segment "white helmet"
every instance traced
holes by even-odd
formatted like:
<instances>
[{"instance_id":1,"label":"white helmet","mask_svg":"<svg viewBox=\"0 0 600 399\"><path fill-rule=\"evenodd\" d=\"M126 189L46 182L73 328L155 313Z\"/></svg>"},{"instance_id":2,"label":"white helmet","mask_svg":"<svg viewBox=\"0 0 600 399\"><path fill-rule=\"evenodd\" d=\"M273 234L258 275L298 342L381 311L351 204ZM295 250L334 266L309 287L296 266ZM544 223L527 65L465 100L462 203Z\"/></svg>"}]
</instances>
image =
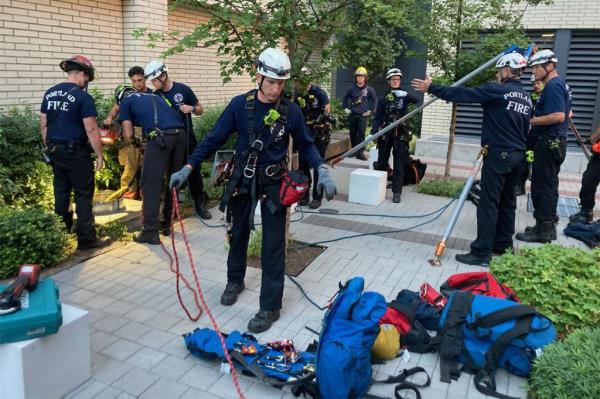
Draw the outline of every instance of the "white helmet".
<instances>
[{"instance_id":1,"label":"white helmet","mask_svg":"<svg viewBox=\"0 0 600 399\"><path fill-rule=\"evenodd\" d=\"M387 71L386 78L386 80L389 80L391 77L398 76L401 78L403 77L402 71L400 69L396 68L391 68L391 69Z\"/></svg>"},{"instance_id":2,"label":"white helmet","mask_svg":"<svg viewBox=\"0 0 600 399\"><path fill-rule=\"evenodd\" d=\"M164 73L168 72L167 66L163 61L159 60L152 60L144 67L144 75L145 79L150 79L150 80L158 78Z\"/></svg>"},{"instance_id":3,"label":"white helmet","mask_svg":"<svg viewBox=\"0 0 600 399\"><path fill-rule=\"evenodd\" d=\"M527 62L526 58L522 55L518 53L510 53L504 55L498 60L496 64L496 68L508 67L514 70L518 70L523 69L527 66Z\"/></svg>"},{"instance_id":4,"label":"white helmet","mask_svg":"<svg viewBox=\"0 0 600 399\"><path fill-rule=\"evenodd\" d=\"M559 61L558 60L554 52L550 50L547 49L536 52L529 60L529 66L544 64L550 62L556 63Z\"/></svg>"},{"instance_id":5,"label":"white helmet","mask_svg":"<svg viewBox=\"0 0 600 399\"><path fill-rule=\"evenodd\" d=\"M290 78L291 67L291 63L288 55L278 48L267 48L258 56L255 62L256 69L262 76L280 80L286 80Z\"/></svg>"}]
</instances>

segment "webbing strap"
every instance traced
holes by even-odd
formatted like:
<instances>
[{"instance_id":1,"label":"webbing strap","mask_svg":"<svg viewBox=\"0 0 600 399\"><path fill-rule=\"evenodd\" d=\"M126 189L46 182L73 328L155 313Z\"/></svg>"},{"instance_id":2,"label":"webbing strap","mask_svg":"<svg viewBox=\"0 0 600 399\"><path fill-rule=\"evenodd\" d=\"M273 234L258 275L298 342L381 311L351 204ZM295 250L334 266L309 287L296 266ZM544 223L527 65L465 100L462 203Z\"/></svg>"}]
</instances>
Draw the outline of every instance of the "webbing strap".
<instances>
[{"instance_id":1,"label":"webbing strap","mask_svg":"<svg viewBox=\"0 0 600 399\"><path fill-rule=\"evenodd\" d=\"M463 325L466 320L466 316L470 310L473 296L471 292L466 292L461 291L454 293L450 307L447 312L444 325L439 333L441 335L440 344L440 365L441 381L446 382L450 382L452 378L457 380L461 372L456 359L462 352L463 344Z\"/></svg>"},{"instance_id":2,"label":"webbing strap","mask_svg":"<svg viewBox=\"0 0 600 399\"><path fill-rule=\"evenodd\" d=\"M499 324L512 320L516 320L526 316L533 316L537 315L535 308L525 305L517 305L513 306L510 306L477 318L466 326L470 329L483 328L490 328Z\"/></svg>"}]
</instances>

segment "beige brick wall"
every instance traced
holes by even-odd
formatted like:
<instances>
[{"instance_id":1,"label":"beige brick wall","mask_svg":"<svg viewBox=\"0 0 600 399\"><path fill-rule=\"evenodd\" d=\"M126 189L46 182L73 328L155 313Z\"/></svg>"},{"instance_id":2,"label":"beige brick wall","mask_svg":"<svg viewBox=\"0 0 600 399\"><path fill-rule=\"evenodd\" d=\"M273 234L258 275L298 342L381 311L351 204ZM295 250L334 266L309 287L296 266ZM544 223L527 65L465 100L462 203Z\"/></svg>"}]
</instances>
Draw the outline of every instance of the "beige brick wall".
<instances>
[{"instance_id":1,"label":"beige brick wall","mask_svg":"<svg viewBox=\"0 0 600 399\"><path fill-rule=\"evenodd\" d=\"M156 31L161 30L190 32L197 23L207 20L207 16L195 10L177 10L168 14L168 0L32 0L22 1L0 0L0 111L6 110L9 105L28 104L38 109L44 91L51 86L64 80L66 75L60 69L58 65L61 60L74 54L84 54L91 59L97 71L97 78L89 87L98 87L106 94L111 94L117 84L127 81L127 70L134 65L144 66L150 59L159 57L160 53L169 43L163 43L152 49L148 48L144 40L134 39L131 34L135 28L147 27ZM190 85L198 95L202 103L207 105L225 102L234 95L254 87L249 76L234 77L232 82L223 86L219 73L215 48L201 48L171 57L167 61L173 79Z\"/></svg>"},{"instance_id":2,"label":"beige brick wall","mask_svg":"<svg viewBox=\"0 0 600 399\"><path fill-rule=\"evenodd\" d=\"M106 90L112 89L121 76L123 69L123 50L122 7L120 0L65 0L61 1L47 0L38 0L18 1L0 0L0 89L0 108L15 104L29 104L38 108L45 89L65 79L65 73L61 71L58 65L61 59L77 54L84 54L90 58L98 71L99 78L91 84Z\"/></svg>"},{"instance_id":3,"label":"beige brick wall","mask_svg":"<svg viewBox=\"0 0 600 399\"><path fill-rule=\"evenodd\" d=\"M542 5L535 7L529 7L525 12L523 19L523 25L528 29L600 29L600 0L554 0L553 4L549 5Z\"/></svg>"},{"instance_id":4,"label":"beige brick wall","mask_svg":"<svg viewBox=\"0 0 600 399\"><path fill-rule=\"evenodd\" d=\"M551 30L562 29L600 29L600 0L554 0L553 4L527 8L523 16L523 24L525 28L530 30L545 29ZM425 109L423 113L422 130L422 137L447 135L449 127L451 115L451 105L438 100L438 101ZM430 68L428 65L428 72Z\"/></svg>"}]
</instances>

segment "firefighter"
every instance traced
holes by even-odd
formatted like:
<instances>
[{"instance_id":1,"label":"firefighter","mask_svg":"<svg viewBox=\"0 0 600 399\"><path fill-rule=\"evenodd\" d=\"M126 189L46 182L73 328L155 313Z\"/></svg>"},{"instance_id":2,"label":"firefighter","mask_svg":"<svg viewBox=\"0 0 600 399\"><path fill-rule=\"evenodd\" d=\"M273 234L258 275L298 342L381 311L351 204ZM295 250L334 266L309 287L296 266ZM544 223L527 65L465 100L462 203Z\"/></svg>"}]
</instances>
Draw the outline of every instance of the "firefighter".
<instances>
[{"instance_id":1,"label":"firefighter","mask_svg":"<svg viewBox=\"0 0 600 399\"><path fill-rule=\"evenodd\" d=\"M186 133L184 123L178 112L171 107L163 97L153 94L137 92L128 86L124 86L116 96L120 108L119 119L123 127L124 140L131 141L134 136L134 126L142 126L142 140L145 144L142 165L141 188L143 196L142 209L143 217L142 230L134 235L134 240L139 243L144 243L154 245L160 244L159 230L163 235L171 235L170 227L172 206L172 196L169 190L165 191L162 222L159 218L160 208L160 200L165 173L171 174L179 169L185 158Z\"/></svg>"},{"instance_id":2,"label":"firefighter","mask_svg":"<svg viewBox=\"0 0 600 399\"><path fill-rule=\"evenodd\" d=\"M409 161L409 145L411 138L410 132L404 123L377 139L378 155L378 159L376 165L377 170L388 172L389 168L389 158L393 150L393 172L392 181L393 203L400 203L406 165ZM418 98L400 89L403 75L401 70L397 68L391 68L386 75L386 79L390 88L387 94L379 98L371 132L373 134L390 124L407 114L408 103L418 104Z\"/></svg>"},{"instance_id":3,"label":"firefighter","mask_svg":"<svg viewBox=\"0 0 600 399\"><path fill-rule=\"evenodd\" d=\"M68 231L73 227L73 212L69 210L71 195L74 194L77 216L76 232L78 244L76 249L81 250L98 248L109 244L108 238L98 239L94 225L94 217L92 209L94 190L94 167L90 152L90 147L96 155L95 172L103 168L103 152L96 120L97 113L93 97L87 93L88 83L94 80L95 70L90 60L82 55L76 55L71 58L63 60L60 64L60 68L67 73L67 80L50 88L45 92L40 109L40 130L44 150L50 159L54 177L53 181L55 205L54 210L63 220Z\"/></svg>"},{"instance_id":4,"label":"firefighter","mask_svg":"<svg viewBox=\"0 0 600 399\"><path fill-rule=\"evenodd\" d=\"M336 189L328 170L313 143L299 107L282 96L284 85L290 77L291 65L288 56L278 48L266 48L255 61L258 88L232 99L209 134L203 139L182 169L171 176L170 186L178 187L187 179L191 172L227 141L233 133L237 131L235 166L221 202L221 210L227 205L227 219L232 222L230 233L230 246L227 263L227 285L221 297L221 305L232 306L244 288L248 244L256 206L260 199L263 231L261 260L262 278L259 302L261 308L248 324L248 330L254 333L266 331L279 318L284 286L286 209L280 202L279 190L287 168L286 161L289 138L291 136L299 151L319 174L318 188L330 200L336 195Z\"/></svg>"},{"instance_id":5,"label":"firefighter","mask_svg":"<svg viewBox=\"0 0 600 399\"><path fill-rule=\"evenodd\" d=\"M296 91L295 101L301 108L316 148L323 159L329 143L331 139L331 127L330 123L335 120L330 115L330 110L331 106L327 93L317 85L313 83L308 83ZM316 209L321 206L322 196L318 189L318 170L314 169L311 177L310 165L307 159L300 157L300 169L309 179L309 188L303 198L299 201L299 205L304 206L308 205L310 209ZM310 184L312 187L312 201L310 201ZM309 72L307 68L303 67L302 72Z\"/></svg>"},{"instance_id":6,"label":"firefighter","mask_svg":"<svg viewBox=\"0 0 600 399\"><path fill-rule=\"evenodd\" d=\"M141 199L139 192L138 179L138 173L141 161L141 157L139 144L137 140L141 137L141 130L136 126L137 131L131 143L122 139L119 143L118 158L119 164L124 167L120 181L120 192L124 198L131 199ZM152 93L152 90L146 86L146 80L144 76L144 69L140 66L134 66L128 70L128 76L131 82L132 87L138 92L143 93ZM119 106L115 97L115 103L109 112L103 123L104 126L111 126L114 120L119 113ZM122 91L122 84L115 89L115 96Z\"/></svg>"},{"instance_id":7,"label":"firefighter","mask_svg":"<svg viewBox=\"0 0 600 399\"><path fill-rule=\"evenodd\" d=\"M167 67L163 61L157 60L151 60L145 68L146 79L150 79L158 95L163 96L172 107L177 110L184 121L184 125L187 133L187 141L186 146L187 156L191 155L198 143L193 129L192 114L199 116L203 114L203 108L194 91L188 86L182 83L173 81L169 77ZM203 185L203 180L200 167L194 169L188 183L196 214L203 219L211 219L211 214L208 208L208 198Z\"/></svg>"},{"instance_id":8,"label":"firefighter","mask_svg":"<svg viewBox=\"0 0 600 399\"><path fill-rule=\"evenodd\" d=\"M594 215L593 210L595 206L595 197L596 191L600 182L600 126L590 138L592 146L592 156L589 161L586 169L582 177L581 187L579 195L580 201L580 211L573 215L571 215L569 219L570 223L581 223L588 224L592 222Z\"/></svg>"},{"instance_id":9,"label":"firefighter","mask_svg":"<svg viewBox=\"0 0 600 399\"><path fill-rule=\"evenodd\" d=\"M493 253L502 253L513 248L513 236L515 229L515 216L516 204L515 187L521 174L525 155L526 135L528 131L532 102L519 80L527 64L526 59L519 53L512 53L502 56L496 63L496 81L473 88L455 87L447 87L431 84L431 79L422 80L414 79L412 85L416 90L425 91L447 101L463 103L478 103L482 105L483 115L481 145L488 148L484 160L481 177L481 195L477 211L477 239L471 243L470 253L455 255L458 262L474 265L487 266Z\"/></svg>"},{"instance_id":10,"label":"firefighter","mask_svg":"<svg viewBox=\"0 0 600 399\"><path fill-rule=\"evenodd\" d=\"M368 119L375 110L377 106L377 98L375 90L367 84L368 73L366 68L361 66L357 68L354 74L356 82L346 93L342 102L345 112L348 116L351 145L353 147L364 141L366 128ZM356 152L356 158L362 160L368 160L362 148Z\"/></svg>"},{"instance_id":11,"label":"firefighter","mask_svg":"<svg viewBox=\"0 0 600 399\"><path fill-rule=\"evenodd\" d=\"M556 224L558 220L556 209L558 200L559 174L561 166L566 156L567 137L569 128L569 117L571 106L571 98L567 84L559 75L556 67L558 60L555 54L550 50L542 50L530 57L529 64L536 79L541 79L545 85L536 106L534 115L531 121L532 128L530 134L534 143L534 159L532 165L531 193L534 210L535 225L527 227L523 233L518 233L516 237L520 241L548 243L556 239Z\"/></svg>"}]
</instances>

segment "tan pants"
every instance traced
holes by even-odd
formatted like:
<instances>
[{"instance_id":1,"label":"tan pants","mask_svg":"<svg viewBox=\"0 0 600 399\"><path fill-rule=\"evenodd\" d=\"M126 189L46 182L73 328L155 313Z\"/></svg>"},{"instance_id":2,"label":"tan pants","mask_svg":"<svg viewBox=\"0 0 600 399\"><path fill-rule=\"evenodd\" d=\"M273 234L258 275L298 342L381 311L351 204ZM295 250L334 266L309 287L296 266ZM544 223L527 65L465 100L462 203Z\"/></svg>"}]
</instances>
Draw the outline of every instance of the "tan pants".
<instances>
[{"instance_id":1,"label":"tan pants","mask_svg":"<svg viewBox=\"0 0 600 399\"><path fill-rule=\"evenodd\" d=\"M138 191L138 183L135 179L136 172L140 166L141 159L139 147L138 148L131 144L125 144L123 147L119 148L118 154L118 158L120 165L125 166L120 180L120 186L121 190L126 189L133 180L133 183L129 191Z\"/></svg>"}]
</instances>

